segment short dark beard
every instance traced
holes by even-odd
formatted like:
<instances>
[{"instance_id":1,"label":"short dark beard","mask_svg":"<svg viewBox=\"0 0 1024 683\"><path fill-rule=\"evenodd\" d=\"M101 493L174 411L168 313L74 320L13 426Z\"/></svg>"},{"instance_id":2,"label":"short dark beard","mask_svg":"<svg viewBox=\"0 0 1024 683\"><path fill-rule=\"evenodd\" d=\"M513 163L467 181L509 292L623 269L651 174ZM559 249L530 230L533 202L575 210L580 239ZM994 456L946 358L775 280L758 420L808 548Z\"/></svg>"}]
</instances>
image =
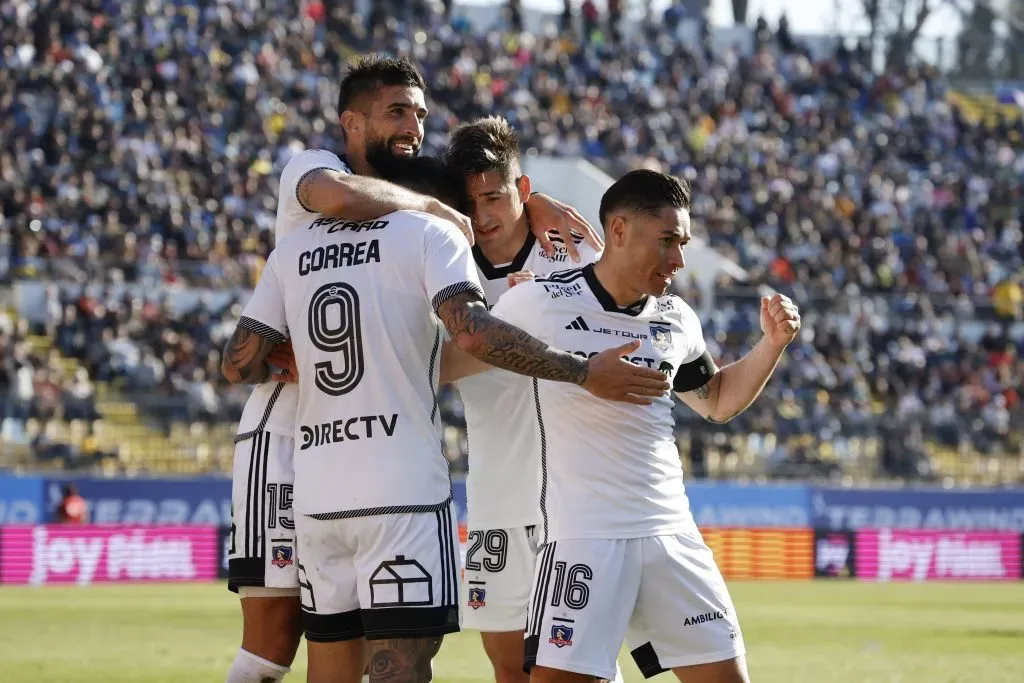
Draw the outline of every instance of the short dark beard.
<instances>
[{"instance_id":1,"label":"short dark beard","mask_svg":"<svg viewBox=\"0 0 1024 683\"><path fill-rule=\"evenodd\" d=\"M385 178L396 175L400 175L405 164L419 153L418 148L412 157L395 155L392 150L391 139L377 139L367 144L365 156L367 161L376 171L380 176Z\"/></svg>"}]
</instances>

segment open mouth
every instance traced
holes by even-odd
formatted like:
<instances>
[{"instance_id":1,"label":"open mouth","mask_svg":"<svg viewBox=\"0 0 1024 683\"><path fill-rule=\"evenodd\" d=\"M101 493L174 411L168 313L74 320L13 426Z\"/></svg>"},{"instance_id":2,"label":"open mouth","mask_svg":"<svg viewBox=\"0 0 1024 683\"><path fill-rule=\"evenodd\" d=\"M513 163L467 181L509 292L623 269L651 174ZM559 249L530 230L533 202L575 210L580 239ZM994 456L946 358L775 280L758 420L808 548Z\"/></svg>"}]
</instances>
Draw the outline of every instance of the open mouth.
<instances>
[{"instance_id":1,"label":"open mouth","mask_svg":"<svg viewBox=\"0 0 1024 683\"><path fill-rule=\"evenodd\" d=\"M474 227L474 231L475 235L480 236L488 236L497 233L501 226L491 226L489 227Z\"/></svg>"},{"instance_id":2,"label":"open mouth","mask_svg":"<svg viewBox=\"0 0 1024 683\"><path fill-rule=\"evenodd\" d=\"M417 148L414 142L406 140L399 141L392 142L392 150L395 154L403 156L414 156Z\"/></svg>"}]
</instances>

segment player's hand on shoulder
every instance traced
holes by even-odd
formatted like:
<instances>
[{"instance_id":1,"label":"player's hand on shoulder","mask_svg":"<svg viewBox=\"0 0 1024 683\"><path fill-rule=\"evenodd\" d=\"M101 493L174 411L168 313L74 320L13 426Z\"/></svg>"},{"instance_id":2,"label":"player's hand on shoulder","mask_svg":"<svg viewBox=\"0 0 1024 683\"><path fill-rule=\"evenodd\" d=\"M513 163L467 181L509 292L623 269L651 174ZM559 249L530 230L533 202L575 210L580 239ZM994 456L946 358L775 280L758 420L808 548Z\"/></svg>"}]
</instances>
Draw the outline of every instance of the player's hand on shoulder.
<instances>
[{"instance_id":1,"label":"player's hand on shoulder","mask_svg":"<svg viewBox=\"0 0 1024 683\"><path fill-rule=\"evenodd\" d=\"M272 373L269 380L273 382L283 382L291 384L298 382L298 378L297 365L292 346L290 340L282 343L276 344L267 357L267 362L278 370Z\"/></svg>"},{"instance_id":2,"label":"player's hand on shoulder","mask_svg":"<svg viewBox=\"0 0 1024 683\"><path fill-rule=\"evenodd\" d=\"M440 201L432 198L428 203L425 212L446 220L452 223L465 235L471 246L475 243L472 222L470 218Z\"/></svg>"},{"instance_id":3,"label":"player's hand on shoulder","mask_svg":"<svg viewBox=\"0 0 1024 683\"><path fill-rule=\"evenodd\" d=\"M508 283L510 288L514 287L518 284L535 279L535 274L527 270L510 273L507 277Z\"/></svg>"},{"instance_id":4,"label":"player's hand on shoulder","mask_svg":"<svg viewBox=\"0 0 1024 683\"><path fill-rule=\"evenodd\" d=\"M596 354L588 362L587 380L583 382L582 387L599 398L642 405L649 405L653 399L666 395L670 388L669 382L665 375L654 369L636 365L623 358L640 349L641 342L637 340Z\"/></svg>"},{"instance_id":5,"label":"player's hand on shoulder","mask_svg":"<svg viewBox=\"0 0 1024 683\"><path fill-rule=\"evenodd\" d=\"M798 307L788 296L777 293L773 295L761 297L760 319L761 329L769 343L778 348L783 348L793 341L801 327L801 319Z\"/></svg>"},{"instance_id":6,"label":"player's hand on shoulder","mask_svg":"<svg viewBox=\"0 0 1024 683\"><path fill-rule=\"evenodd\" d=\"M554 256L555 248L549 237L549 232L554 232L560 236L566 247L568 253L574 263L580 263L580 256L573 237L574 233L581 236L599 253L604 247L603 240L598 236L597 232L579 212L571 206L542 193L534 193L526 204L526 208L532 231L546 254Z\"/></svg>"}]
</instances>

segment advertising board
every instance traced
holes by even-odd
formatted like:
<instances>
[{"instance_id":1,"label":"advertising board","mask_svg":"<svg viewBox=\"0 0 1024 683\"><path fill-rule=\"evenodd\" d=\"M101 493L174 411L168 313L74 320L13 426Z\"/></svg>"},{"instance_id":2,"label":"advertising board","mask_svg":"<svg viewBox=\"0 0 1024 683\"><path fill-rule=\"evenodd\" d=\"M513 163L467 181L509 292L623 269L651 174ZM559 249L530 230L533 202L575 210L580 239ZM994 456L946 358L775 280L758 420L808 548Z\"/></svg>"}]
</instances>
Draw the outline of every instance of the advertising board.
<instances>
[{"instance_id":1,"label":"advertising board","mask_svg":"<svg viewBox=\"0 0 1024 683\"><path fill-rule=\"evenodd\" d=\"M774 529L750 528L702 529L701 531L705 541L714 553L715 560L726 579L805 579L814 576L814 533L808 529Z\"/></svg>"},{"instance_id":2,"label":"advertising board","mask_svg":"<svg viewBox=\"0 0 1024 683\"><path fill-rule=\"evenodd\" d=\"M217 528L205 526L174 526L146 527L122 525L101 526L89 525L38 525L34 526L10 526L0 529L0 584L88 584L106 582L184 581L208 581L216 578L219 554Z\"/></svg>"},{"instance_id":3,"label":"advertising board","mask_svg":"<svg viewBox=\"0 0 1024 683\"><path fill-rule=\"evenodd\" d=\"M80 495L86 499L89 509L88 521L93 524L139 524L202 525L229 526L231 522L231 482L227 477L205 477L185 479L130 478L116 479L80 477L51 480L47 486L49 521L54 521L52 514L61 499L61 486L68 482L75 484Z\"/></svg>"},{"instance_id":4,"label":"advertising board","mask_svg":"<svg viewBox=\"0 0 1024 683\"><path fill-rule=\"evenodd\" d=\"M692 514L700 528L790 528L810 526L810 489L805 486L777 485L764 486L727 483L687 482L686 491Z\"/></svg>"},{"instance_id":5,"label":"advertising board","mask_svg":"<svg viewBox=\"0 0 1024 683\"><path fill-rule=\"evenodd\" d=\"M1021 535L1007 532L957 532L922 530L887 530L863 531L856 534L856 574L859 579L879 581L984 580L1019 580L1021 576Z\"/></svg>"},{"instance_id":6,"label":"advertising board","mask_svg":"<svg viewBox=\"0 0 1024 683\"><path fill-rule=\"evenodd\" d=\"M1024 534L1024 489L1007 489L964 491L933 489L899 489L893 490L867 489L815 488L811 492L811 525L817 529L833 531L854 531L870 529L918 529L976 531L1009 531Z\"/></svg>"},{"instance_id":7,"label":"advertising board","mask_svg":"<svg viewBox=\"0 0 1024 683\"><path fill-rule=\"evenodd\" d=\"M45 517L44 504L44 483L41 478L30 476L16 476L0 474L0 525L9 524L35 524L41 522Z\"/></svg>"},{"instance_id":8,"label":"advertising board","mask_svg":"<svg viewBox=\"0 0 1024 683\"><path fill-rule=\"evenodd\" d=\"M855 574L856 565L855 538L853 532L835 532L817 530L815 534L815 576L822 578L852 578Z\"/></svg>"}]
</instances>

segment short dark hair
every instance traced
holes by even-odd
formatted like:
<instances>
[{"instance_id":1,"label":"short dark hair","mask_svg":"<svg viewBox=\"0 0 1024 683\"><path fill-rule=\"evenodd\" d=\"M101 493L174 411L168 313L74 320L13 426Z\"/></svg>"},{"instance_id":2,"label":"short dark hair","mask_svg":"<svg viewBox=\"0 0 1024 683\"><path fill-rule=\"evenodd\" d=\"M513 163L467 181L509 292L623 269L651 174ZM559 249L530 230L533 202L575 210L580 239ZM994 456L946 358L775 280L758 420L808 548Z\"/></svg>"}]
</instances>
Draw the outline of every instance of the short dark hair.
<instances>
[{"instance_id":1,"label":"short dark hair","mask_svg":"<svg viewBox=\"0 0 1024 683\"><path fill-rule=\"evenodd\" d=\"M519 170L519 139L517 133L507 120L499 116L490 116L460 126L453 131L444 157L449 166L463 175L493 171L500 171L507 180Z\"/></svg>"},{"instance_id":2,"label":"short dark hair","mask_svg":"<svg viewBox=\"0 0 1024 683\"><path fill-rule=\"evenodd\" d=\"M341 80L338 102L338 115L353 107L357 100L373 93L383 86L406 86L417 87L425 91L426 87L425 81L414 65L406 57L394 58L373 54L360 57Z\"/></svg>"},{"instance_id":3,"label":"short dark hair","mask_svg":"<svg viewBox=\"0 0 1024 683\"><path fill-rule=\"evenodd\" d=\"M419 156L413 158L398 160L383 172L384 179L401 186L419 193L431 196L457 209L462 211L463 181L462 176L452 169L439 158L428 156Z\"/></svg>"},{"instance_id":4,"label":"short dark hair","mask_svg":"<svg viewBox=\"0 0 1024 683\"><path fill-rule=\"evenodd\" d=\"M688 181L666 174L644 169L637 169L629 172L613 184L604 194L600 203L599 220L604 227L610 214L619 210L628 210L654 214L665 208L691 210L691 189Z\"/></svg>"}]
</instances>

